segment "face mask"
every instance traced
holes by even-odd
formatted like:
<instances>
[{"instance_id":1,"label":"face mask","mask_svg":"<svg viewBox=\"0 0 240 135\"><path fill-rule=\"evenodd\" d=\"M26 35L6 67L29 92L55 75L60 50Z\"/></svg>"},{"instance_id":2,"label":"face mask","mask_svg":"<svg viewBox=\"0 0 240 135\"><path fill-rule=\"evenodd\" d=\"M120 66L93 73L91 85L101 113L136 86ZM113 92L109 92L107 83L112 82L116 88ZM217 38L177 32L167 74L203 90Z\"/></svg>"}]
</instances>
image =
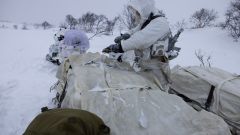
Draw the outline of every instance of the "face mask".
<instances>
[{"instance_id":1,"label":"face mask","mask_svg":"<svg viewBox=\"0 0 240 135\"><path fill-rule=\"evenodd\" d=\"M135 25L138 25L140 23L141 17L138 11L131 7L128 8L129 12L133 18L134 20Z\"/></svg>"},{"instance_id":2,"label":"face mask","mask_svg":"<svg viewBox=\"0 0 240 135\"><path fill-rule=\"evenodd\" d=\"M137 12L135 12L135 20L136 24L139 24L141 19L140 14Z\"/></svg>"}]
</instances>

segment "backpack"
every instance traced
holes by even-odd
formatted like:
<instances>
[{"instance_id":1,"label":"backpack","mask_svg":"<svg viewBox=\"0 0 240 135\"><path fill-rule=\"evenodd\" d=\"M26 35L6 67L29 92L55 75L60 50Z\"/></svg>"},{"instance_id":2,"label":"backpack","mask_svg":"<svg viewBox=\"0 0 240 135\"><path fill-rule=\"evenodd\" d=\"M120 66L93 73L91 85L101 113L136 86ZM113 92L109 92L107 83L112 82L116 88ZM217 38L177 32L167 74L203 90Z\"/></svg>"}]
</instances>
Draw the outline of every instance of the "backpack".
<instances>
[{"instance_id":1,"label":"backpack","mask_svg":"<svg viewBox=\"0 0 240 135\"><path fill-rule=\"evenodd\" d=\"M45 109L48 111L45 111L37 116L30 124L27 128L23 135L109 135L110 133L110 129L104 123L101 118L100 118L94 114L83 110L71 109L55 109L51 110Z\"/></svg>"}]
</instances>

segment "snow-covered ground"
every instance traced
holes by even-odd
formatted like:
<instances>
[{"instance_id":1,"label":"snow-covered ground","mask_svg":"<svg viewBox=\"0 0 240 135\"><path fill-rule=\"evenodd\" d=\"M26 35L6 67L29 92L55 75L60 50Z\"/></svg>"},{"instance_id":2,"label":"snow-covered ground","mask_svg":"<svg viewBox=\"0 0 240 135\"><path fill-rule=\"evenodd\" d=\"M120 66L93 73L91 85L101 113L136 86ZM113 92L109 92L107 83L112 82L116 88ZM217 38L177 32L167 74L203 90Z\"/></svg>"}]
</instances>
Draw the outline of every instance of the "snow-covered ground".
<instances>
[{"instance_id":1,"label":"snow-covered ground","mask_svg":"<svg viewBox=\"0 0 240 135\"><path fill-rule=\"evenodd\" d=\"M0 120L1 118L0 127L1 134L6 135L15 135L22 134L29 123L40 111L41 107L46 106L52 106L51 100L54 96L54 93L50 93L49 90L50 86L56 82L55 74L58 67L46 61L45 60L45 56L48 51L48 48L50 44L54 43L53 34L55 33L54 29L46 30L24 30L0 29L0 48L1 46L0 58ZM181 36L177 45L182 48L179 57L171 62L171 67L177 64L184 66L193 65L200 65L200 64L195 55L195 51L201 50L207 56L212 56L211 60L212 66L218 67L226 70L230 72L240 74L240 43L234 42L227 34L227 32L217 28L205 28L207 29L191 30L186 30ZM90 41L91 47L89 51L94 52L100 52L105 47L112 43L115 35L111 36L106 36L96 37Z\"/></svg>"},{"instance_id":2,"label":"snow-covered ground","mask_svg":"<svg viewBox=\"0 0 240 135\"><path fill-rule=\"evenodd\" d=\"M28 124L36 114L40 112L41 107L51 104L51 98L54 96L49 93L50 86L57 80L54 78L57 68L57 67L45 61L45 56L49 46L53 41L52 37L54 32L51 30L47 31L39 30L40 31L32 30L20 30L0 29L1 52L0 57L1 66L0 67L0 118L1 120L0 125L1 135L18 135L22 134Z\"/></svg>"},{"instance_id":3,"label":"snow-covered ground","mask_svg":"<svg viewBox=\"0 0 240 135\"><path fill-rule=\"evenodd\" d=\"M207 62L206 60L209 55L211 57L210 62L211 62L211 66L220 68L228 71L232 73L235 73L240 74L240 42L234 42L232 38L228 36L227 32L218 28L203 28L205 29L185 30L181 36L180 35L179 41L176 46L178 46L182 48L179 57L172 61L171 64L172 67L177 64L182 65L180 66L200 65L200 61L196 58L195 52L201 51L201 52L204 56L204 60L206 64Z\"/></svg>"}]
</instances>

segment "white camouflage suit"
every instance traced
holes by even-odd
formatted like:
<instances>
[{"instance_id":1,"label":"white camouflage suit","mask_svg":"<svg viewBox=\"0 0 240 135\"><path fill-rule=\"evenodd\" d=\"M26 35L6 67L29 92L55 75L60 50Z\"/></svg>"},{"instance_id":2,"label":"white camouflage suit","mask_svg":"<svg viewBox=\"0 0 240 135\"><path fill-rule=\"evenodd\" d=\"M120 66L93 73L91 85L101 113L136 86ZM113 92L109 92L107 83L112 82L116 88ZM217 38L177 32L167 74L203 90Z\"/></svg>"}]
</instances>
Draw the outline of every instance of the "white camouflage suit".
<instances>
[{"instance_id":1,"label":"white camouflage suit","mask_svg":"<svg viewBox=\"0 0 240 135\"><path fill-rule=\"evenodd\" d=\"M123 61L130 63L134 60L136 56L140 58L139 64L143 72L139 72L153 81L157 83L160 88L165 91L168 91L169 87L170 79L169 80L170 73L170 69L166 52L168 47L168 37L171 33L170 30L169 25L165 17L159 17L151 21L146 27L141 30L141 28L145 21L147 20L151 13L158 16L159 12L155 7L155 2L152 0L131 0L128 7L136 10L140 15L140 19L139 23L137 27L129 31L129 33L131 36L129 39L121 41L122 48L124 52L122 56ZM158 51L163 52L162 55L154 54Z\"/></svg>"}]
</instances>

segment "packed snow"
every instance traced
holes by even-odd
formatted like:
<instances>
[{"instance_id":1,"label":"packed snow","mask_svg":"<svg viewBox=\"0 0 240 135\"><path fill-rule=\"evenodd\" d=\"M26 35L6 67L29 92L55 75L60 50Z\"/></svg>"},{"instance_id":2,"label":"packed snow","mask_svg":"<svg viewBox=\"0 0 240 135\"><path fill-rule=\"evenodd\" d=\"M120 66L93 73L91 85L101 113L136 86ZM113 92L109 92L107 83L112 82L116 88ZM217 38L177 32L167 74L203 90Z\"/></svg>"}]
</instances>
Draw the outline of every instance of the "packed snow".
<instances>
[{"instance_id":1,"label":"packed snow","mask_svg":"<svg viewBox=\"0 0 240 135\"><path fill-rule=\"evenodd\" d=\"M40 111L41 107L51 104L51 98L54 96L49 93L49 88L56 80L54 77L57 67L45 61L45 56L48 51L48 46L52 43L53 31L23 30L18 30L0 29L0 38L2 50L0 59L1 63L0 90L0 116L1 120L0 125L1 134L6 135L17 135L22 134L26 127L26 126L39 111Z\"/></svg>"}]
</instances>

